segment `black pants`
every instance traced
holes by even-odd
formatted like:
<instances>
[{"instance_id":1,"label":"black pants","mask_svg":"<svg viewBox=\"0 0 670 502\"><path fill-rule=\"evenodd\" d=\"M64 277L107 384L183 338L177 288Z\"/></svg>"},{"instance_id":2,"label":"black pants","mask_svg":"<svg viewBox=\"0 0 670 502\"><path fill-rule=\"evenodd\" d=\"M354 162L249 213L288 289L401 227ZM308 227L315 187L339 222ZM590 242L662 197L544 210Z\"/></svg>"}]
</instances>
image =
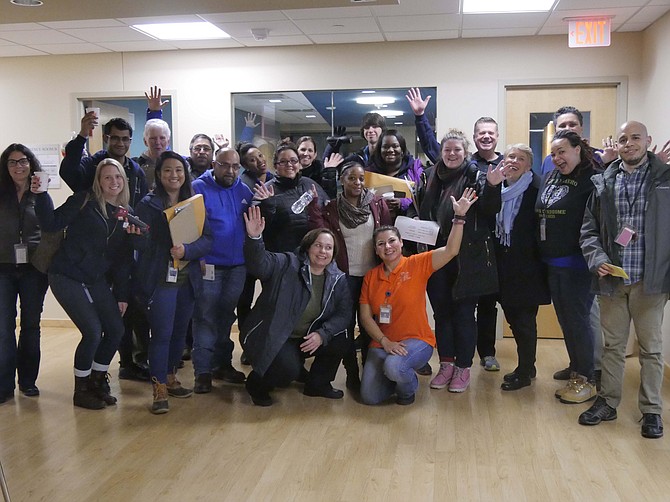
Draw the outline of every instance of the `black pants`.
<instances>
[{"instance_id":1,"label":"black pants","mask_svg":"<svg viewBox=\"0 0 670 502\"><path fill-rule=\"evenodd\" d=\"M261 379L255 380L268 391L275 387L285 387L297 379L304 365L304 359L311 356L302 352L299 347L303 339L291 339L287 340ZM343 333L334 337L328 345L319 347L313 354L314 358L305 386L312 389L320 389L327 388L334 379L340 364L349 344L348 338Z\"/></svg>"},{"instance_id":2,"label":"black pants","mask_svg":"<svg viewBox=\"0 0 670 502\"><path fill-rule=\"evenodd\" d=\"M496 306L497 294L493 294L480 297L477 306L477 352L481 360L487 356L495 356L496 329L497 311Z\"/></svg>"},{"instance_id":3,"label":"black pants","mask_svg":"<svg viewBox=\"0 0 670 502\"><path fill-rule=\"evenodd\" d=\"M503 311L506 319L510 326L517 345L518 363L516 371L520 376L526 376L530 377L534 373L535 367L537 339L537 331L536 318L538 311L538 306L525 306L519 307L503 306Z\"/></svg>"},{"instance_id":4,"label":"black pants","mask_svg":"<svg viewBox=\"0 0 670 502\"><path fill-rule=\"evenodd\" d=\"M120 358L119 362L121 367L128 367L132 365L135 360L139 363L147 364L148 358L149 335L150 329L145 310L135 299L130 298L127 310L123 318L125 330L118 349Z\"/></svg>"}]
</instances>

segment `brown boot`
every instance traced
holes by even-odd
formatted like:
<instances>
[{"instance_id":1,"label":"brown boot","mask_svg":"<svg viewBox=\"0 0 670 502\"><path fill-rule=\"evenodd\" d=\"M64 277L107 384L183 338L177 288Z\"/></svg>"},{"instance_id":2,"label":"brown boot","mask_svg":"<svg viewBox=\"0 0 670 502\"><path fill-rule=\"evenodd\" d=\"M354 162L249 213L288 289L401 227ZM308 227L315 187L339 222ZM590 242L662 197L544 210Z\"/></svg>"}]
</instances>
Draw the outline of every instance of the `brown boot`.
<instances>
[{"instance_id":1,"label":"brown boot","mask_svg":"<svg viewBox=\"0 0 670 502\"><path fill-rule=\"evenodd\" d=\"M184 388L181 383L176 376L176 372L167 375L167 391L170 396L178 398L186 398L190 397L193 393L193 389Z\"/></svg>"},{"instance_id":2,"label":"brown boot","mask_svg":"<svg viewBox=\"0 0 670 502\"><path fill-rule=\"evenodd\" d=\"M151 411L154 414L164 414L169 411L167 387L165 383L159 383L157 379L154 377L152 378L153 392L153 401Z\"/></svg>"},{"instance_id":3,"label":"brown boot","mask_svg":"<svg viewBox=\"0 0 670 502\"><path fill-rule=\"evenodd\" d=\"M89 376L83 377L75 377L75 386L73 398L73 404L78 407L96 410L105 408L106 402L99 398L91 381Z\"/></svg>"},{"instance_id":4,"label":"brown boot","mask_svg":"<svg viewBox=\"0 0 670 502\"><path fill-rule=\"evenodd\" d=\"M105 371L100 371L92 370L90 378L90 381L97 396L108 405L115 405L117 401L117 398L111 395L111 391L109 383L109 374Z\"/></svg>"}]
</instances>

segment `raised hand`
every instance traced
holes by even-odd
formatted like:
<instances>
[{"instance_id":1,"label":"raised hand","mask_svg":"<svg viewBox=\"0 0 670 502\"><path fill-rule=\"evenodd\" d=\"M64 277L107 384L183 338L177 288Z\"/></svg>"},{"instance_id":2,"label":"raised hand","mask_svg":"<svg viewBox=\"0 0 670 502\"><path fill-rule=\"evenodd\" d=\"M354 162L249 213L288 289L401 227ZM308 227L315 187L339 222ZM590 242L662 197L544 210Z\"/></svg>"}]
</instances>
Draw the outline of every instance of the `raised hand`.
<instances>
[{"instance_id":1,"label":"raised hand","mask_svg":"<svg viewBox=\"0 0 670 502\"><path fill-rule=\"evenodd\" d=\"M255 194L253 198L254 200L261 201L268 199L274 195L274 190L273 186L267 187L263 184L258 184L254 186L254 190Z\"/></svg>"},{"instance_id":2,"label":"raised hand","mask_svg":"<svg viewBox=\"0 0 670 502\"><path fill-rule=\"evenodd\" d=\"M92 131L98 124L98 118L96 115L95 111L89 111L82 117L81 122L81 127L79 135L85 138L89 137Z\"/></svg>"},{"instance_id":3,"label":"raised hand","mask_svg":"<svg viewBox=\"0 0 670 502\"><path fill-rule=\"evenodd\" d=\"M249 112L251 113L248 113L245 119L245 127L249 127L254 128L260 125L260 121L258 124L255 122L257 115L254 113Z\"/></svg>"},{"instance_id":4,"label":"raised hand","mask_svg":"<svg viewBox=\"0 0 670 502\"><path fill-rule=\"evenodd\" d=\"M410 88L406 97L412 110L415 116L419 116L423 115L426 108L432 96L427 96L425 100L421 98L421 93L419 88Z\"/></svg>"},{"instance_id":5,"label":"raised hand","mask_svg":"<svg viewBox=\"0 0 670 502\"><path fill-rule=\"evenodd\" d=\"M607 164L614 160L618 157L618 152L615 146L612 135L608 137L603 139L602 142L602 152L597 152L603 163Z\"/></svg>"},{"instance_id":6,"label":"raised hand","mask_svg":"<svg viewBox=\"0 0 670 502\"><path fill-rule=\"evenodd\" d=\"M488 166L486 177L487 181L490 185L495 186L499 185L505 178L508 169L502 160L495 168L491 165Z\"/></svg>"},{"instance_id":7,"label":"raised hand","mask_svg":"<svg viewBox=\"0 0 670 502\"><path fill-rule=\"evenodd\" d=\"M342 155L338 153L334 153L329 156L329 157L325 159L324 166L324 167L329 168L335 168L340 165L343 161L344 159Z\"/></svg>"},{"instance_id":8,"label":"raised hand","mask_svg":"<svg viewBox=\"0 0 670 502\"><path fill-rule=\"evenodd\" d=\"M226 147L230 145L230 140L220 133L218 133L214 135L212 139L217 146L219 150Z\"/></svg>"},{"instance_id":9,"label":"raised hand","mask_svg":"<svg viewBox=\"0 0 670 502\"><path fill-rule=\"evenodd\" d=\"M152 86L154 87L150 87L150 94L145 93L145 97L147 98L149 110L154 111L158 111L162 109L165 105L169 103L169 100L162 101L162 90L156 86Z\"/></svg>"},{"instance_id":10,"label":"raised hand","mask_svg":"<svg viewBox=\"0 0 670 502\"><path fill-rule=\"evenodd\" d=\"M476 193L474 189L470 188L466 188L463 193L462 197L457 201L452 195L451 199L455 215L461 216L465 216L472 205L478 198Z\"/></svg>"},{"instance_id":11,"label":"raised hand","mask_svg":"<svg viewBox=\"0 0 670 502\"><path fill-rule=\"evenodd\" d=\"M663 146L658 153L656 152L657 148L656 144L651 151L658 157L661 162L667 164L670 159L670 140L668 140Z\"/></svg>"},{"instance_id":12,"label":"raised hand","mask_svg":"<svg viewBox=\"0 0 670 502\"><path fill-rule=\"evenodd\" d=\"M261 216L261 212L260 207L256 206L252 206L248 208L247 213L243 214L244 218L246 230L248 236L253 238L257 238L261 236L263 231L265 227L265 219Z\"/></svg>"}]
</instances>

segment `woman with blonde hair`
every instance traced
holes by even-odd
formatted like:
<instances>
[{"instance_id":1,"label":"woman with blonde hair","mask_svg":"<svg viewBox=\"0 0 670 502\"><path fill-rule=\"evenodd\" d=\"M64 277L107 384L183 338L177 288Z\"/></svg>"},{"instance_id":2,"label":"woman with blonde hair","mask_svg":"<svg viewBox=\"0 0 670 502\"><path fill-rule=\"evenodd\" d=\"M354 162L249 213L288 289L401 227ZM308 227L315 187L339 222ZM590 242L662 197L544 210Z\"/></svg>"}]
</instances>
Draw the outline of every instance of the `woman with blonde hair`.
<instances>
[{"instance_id":1,"label":"woman with blonde hair","mask_svg":"<svg viewBox=\"0 0 670 502\"><path fill-rule=\"evenodd\" d=\"M116 403L116 398L110 394L107 371L124 331L122 317L127 307L132 253L128 232L123 221L115 217L116 209L121 206L128 210L129 190L123 167L119 162L108 158L98 163L92 190L79 192L69 197L63 205L54 210L53 202L47 191L42 192L40 179L34 176L30 188L36 195L36 212L43 231L55 231L67 228L66 235L48 270L49 281L53 294L83 336L76 349L74 363L75 387L73 401L75 406L91 409L100 409Z\"/></svg>"}]
</instances>

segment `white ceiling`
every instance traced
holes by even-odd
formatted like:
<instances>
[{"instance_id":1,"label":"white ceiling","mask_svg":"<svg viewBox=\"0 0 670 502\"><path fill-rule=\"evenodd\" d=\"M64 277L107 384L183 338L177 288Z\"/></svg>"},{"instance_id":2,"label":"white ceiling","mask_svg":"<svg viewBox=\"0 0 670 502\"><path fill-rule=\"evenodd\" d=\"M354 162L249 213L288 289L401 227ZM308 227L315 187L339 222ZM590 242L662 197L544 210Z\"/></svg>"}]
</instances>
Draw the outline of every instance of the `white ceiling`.
<instances>
[{"instance_id":1,"label":"white ceiling","mask_svg":"<svg viewBox=\"0 0 670 502\"><path fill-rule=\"evenodd\" d=\"M43 7L20 7L10 4L8 0L0 0L0 57L63 54L217 48L351 43L567 34L567 17L611 15L613 32L642 31L670 10L670 0L556 0L550 13L461 15L461 0L275 0L271 5L279 10L266 10L270 2L263 0L151 0L115 0L111 1L45 0ZM155 40L132 29L128 25L149 22L199 21L203 19L214 23L233 37L226 40L166 42ZM269 29L269 37L263 41L253 40L251 29Z\"/></svg>"}]
</instances>

